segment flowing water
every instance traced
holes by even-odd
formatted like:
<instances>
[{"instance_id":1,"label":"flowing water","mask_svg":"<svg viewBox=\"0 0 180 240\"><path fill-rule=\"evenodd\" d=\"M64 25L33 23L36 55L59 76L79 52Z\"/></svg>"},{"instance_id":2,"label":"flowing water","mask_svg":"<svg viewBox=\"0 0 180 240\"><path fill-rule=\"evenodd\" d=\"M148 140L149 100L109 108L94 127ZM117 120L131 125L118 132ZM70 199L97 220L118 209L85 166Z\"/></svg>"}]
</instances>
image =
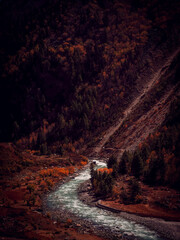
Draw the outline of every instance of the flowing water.
<instances>
[{"instance_id":1,"label":"flowing water","mask_svg":"<svg viewBox=\"0 0 180 240\"><path fill-rule=\"evenodd\" d=\"M89 221L94 225L103 227L105 229L110 229L111 232L116 232L116 233L134 236L134 239L156 240L160 239L155 232L149 229L142 225L136 223L132 221L127 220L108 211L103 210L96 207L92 207L85 204L78 199L78 194L77 190L79 185L90 178L90 173L89 169L86 169L73 179L66 183L60 186L56 191L49 194L47 200L47 204L50 209L54 210L62 208L64 211L68 211L81 218ZM107 167L105 163L96 160L97 168Z\"/></svg>"}]
</instances>

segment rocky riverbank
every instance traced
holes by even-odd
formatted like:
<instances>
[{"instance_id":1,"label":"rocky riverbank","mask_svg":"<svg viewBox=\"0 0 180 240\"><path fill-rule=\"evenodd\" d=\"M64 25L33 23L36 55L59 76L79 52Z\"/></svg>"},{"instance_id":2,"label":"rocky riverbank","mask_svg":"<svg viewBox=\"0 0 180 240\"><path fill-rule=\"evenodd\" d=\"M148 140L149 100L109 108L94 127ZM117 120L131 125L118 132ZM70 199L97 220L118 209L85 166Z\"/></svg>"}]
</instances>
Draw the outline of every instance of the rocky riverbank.
<instances>
[{"instance_id":1,"label":"rocky riverbank","mask_svg":"<svg viewBox=\"0 0 180 240\"><path fill-rule=\"evenodd\" d=\"M93 236L97 236L97 238L107 239L111 240L118 239L132 240L137 239L135 240L140 240L140 238L136 237L136 238L131 234L127 232L123 233L118 230L113 230L109 227L105 227L100 224L84 218L82 218L65 209L59 205L59 207L56 206L51 203L48 206L46 199L48 198L48 194L44 199L44 205L43 207L44 211L43 211L45 215L49 215L53 220L55 224L56 224L60 223L65 225L63 226L68 229L70 231L73 229L75 229L81 234L92 236L93 240L94 240ZM88 195L88 197L84 194L86 191L82 190L80 185L79 192L78 190L79 193L83 191L82 197L81 201L85 202L85 198L87 197L88 205L95 207L96 205L96 200L98 200L92 196L94 195ZM77 175L79 173L76 173L72 175L74 176L68 177L62 182L58 185L57 186L54 191L58 191L57 190L61 185ZM84 187L88 186L88 190L90 190L90 185L88 181L85 183L87 184L83 184Z\"/></svg>"},{"instance_id":2,"label":"rocky riverbank","mask_svg":"<svg viewBox=\"0 0 180 240\"><path fill-rule=\"evenodd\" d=\"M101 226L97 225L95 225L91 222L85 219L83 219L68 211L61 208L56 208L55 210L47 204L47 200L49 193L43 196L43 214L46 215L50 216L51 220L52 218L54 222L54 224L64 224L63 227L64 227L70 231L72 231L72 229L76 229L78 233L83 235L87 237L87 236L91 236L93 240L102 240L106 240L123 239L130 240L133 238L122 238L122 235L120 234L113 235L111 231L109 229L105 229ZM53 191L55 191L63 184L69 181L77 176L81 171L86 169L86 168L90 166L86 165L79 171L67 177L58 184L56 186ZM88 196L89 202L90 205L91 203L91 206L95 206L95 201L93 205L93 195L91 200L90 195ZM81 191L79 188L79 192ZM91 238L87 238L89 239L91 240ZM84 201L83 198L82 201Z\"/></svg>"},{"instance_id":3,"label":"rocky riverbank","mask_svg":"<svg viewBox=\"0 0 180 240\"><path fill-rule=\"evenodd\" d=\"M126 212L122 212L118 213L113 213L126 219L144 225L150 229L155 231L160 235L162 239L173 240L179 240L180 238L180 222L166 221L162 219L158 218L146 217L142 217L134 214L130 214ZM79 199L85 203L91 206L96 206L99 199L95 197L91 188L91 185L89 180L79 186L78 193Z\"/></svg>"}]
</instances>

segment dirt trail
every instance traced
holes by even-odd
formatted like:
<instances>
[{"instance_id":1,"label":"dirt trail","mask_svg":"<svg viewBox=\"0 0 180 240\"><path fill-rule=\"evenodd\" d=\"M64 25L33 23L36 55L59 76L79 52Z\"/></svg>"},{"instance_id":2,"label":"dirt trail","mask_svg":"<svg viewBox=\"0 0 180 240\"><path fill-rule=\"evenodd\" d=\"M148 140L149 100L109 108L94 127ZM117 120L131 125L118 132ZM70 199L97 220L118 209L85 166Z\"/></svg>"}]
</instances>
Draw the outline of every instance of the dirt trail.
<instances>
[{"instance_id":1,"label":"dirt trail","mask_svg":"<svg viewBox=\"0 0 180 240\"><path fill-rule=\"evenodd\" d=\"M175 56L179 53L180 49L179 47L167 60L158 71L153 74L149 82L143 87L142 91L132 102L127 108L124 112L124 114L122 118L120 118L118 122L108 129L102 139L93 150L94 155L97 156L98 156L101 151L102 150L104 145L107 143L110 138L119 128L123 122L136 108L137 104L139 104L139 103L146 93L148 93L154 86L160 78L165 72L172 62Z\"/></svg>"}]
</instances>

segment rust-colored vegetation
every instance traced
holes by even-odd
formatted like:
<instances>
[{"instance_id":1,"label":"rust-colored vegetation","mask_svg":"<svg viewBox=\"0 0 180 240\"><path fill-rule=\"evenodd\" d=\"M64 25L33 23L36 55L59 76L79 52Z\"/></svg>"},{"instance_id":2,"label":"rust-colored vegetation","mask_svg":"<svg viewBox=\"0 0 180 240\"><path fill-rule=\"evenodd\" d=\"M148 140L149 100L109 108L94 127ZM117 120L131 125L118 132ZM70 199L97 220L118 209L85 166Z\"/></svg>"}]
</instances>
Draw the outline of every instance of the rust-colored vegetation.
<instances>
[{"instance_id":1,"label":"rust-colored vegetation","mask_svg":"<svg viewBox=\"0 0 180 240\"><path fill-rule=\"evenodd\" d=\"M38 211L42 212L42 196L48 191L52 190L54 186L67 176L72 174L76 171L84 166L89 161L86 157L73 154L67 156L61 157L59 155L43 156L34 155L37 152L31 151L25 151L21 153L18 148L11 144L4 144L0 144L0 154L3 158L0 159L2 168L1 167L0 188L0 202L1 220L0 229L2 236L10 236L18 238L25 238L31 240L35 238L39 240L42 239L63 239L67 231L71 237L81 239L84 237L87 239L93 239L88 235L80 234L72 228L72 220L67 219L67 223L63 223L60 221L55 225L51 219L51 216L48 212L46 217L36 212ZM10 224L5 222L7 221L11 221L11 229L9 229ZM94 236L95 239L100 240L101 238ZM18 221L18 226L14 223ZM32 164L27 164L28 161Z\"/></svg>"}]
</instances>

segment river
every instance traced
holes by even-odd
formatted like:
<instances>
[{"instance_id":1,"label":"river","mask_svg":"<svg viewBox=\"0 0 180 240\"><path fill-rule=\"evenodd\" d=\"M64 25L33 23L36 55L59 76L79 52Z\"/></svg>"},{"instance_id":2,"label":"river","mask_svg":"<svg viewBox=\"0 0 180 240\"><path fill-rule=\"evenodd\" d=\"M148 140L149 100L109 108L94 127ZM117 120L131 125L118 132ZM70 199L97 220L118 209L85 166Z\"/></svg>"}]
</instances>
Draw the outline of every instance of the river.
<instances>
[{"instance_id":1,"label":"river","mask_svg":"<svg viewBox=\"0 0 180 240\"><path fill-rule=\"evenodd\" d=\"M67 182L58 187L55 191L49 194L47 198L47 204L48 208L54 210L61 209L61 211L67 211L82 219L84 219L94 225L98 227L99 226L104 228L102 229L108 229L112 234L115 233L115 236L119 236L123 235L125 239L130 237L130 239L158 240L160 239L155 232L142 225L130 220L125 219L122 217L105 210L100 209L96 207L92 207L85 204L78 199L78 194L77 190L79 185L90 178L90 173L89 168L87 168L80 172L79 175ZM96 161L98 168L106 167L106 163L100 161Z\"/></svg>"}]
</instances>

